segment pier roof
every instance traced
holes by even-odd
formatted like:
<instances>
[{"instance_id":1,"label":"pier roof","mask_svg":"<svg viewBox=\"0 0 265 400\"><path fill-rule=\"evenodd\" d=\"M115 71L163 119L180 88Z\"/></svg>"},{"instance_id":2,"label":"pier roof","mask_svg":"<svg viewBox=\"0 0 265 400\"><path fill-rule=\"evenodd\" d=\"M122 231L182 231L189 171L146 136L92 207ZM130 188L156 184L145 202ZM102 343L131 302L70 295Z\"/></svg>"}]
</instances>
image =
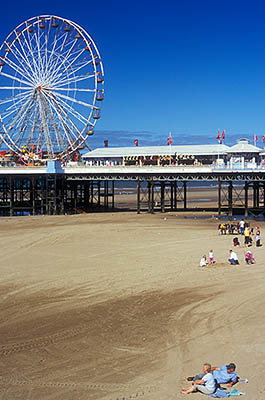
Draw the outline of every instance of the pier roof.
<instances>
[{"instance_id":1,"label":"pier roof","mask_svg":"<svg viewBox=\"0 0 265 400\"><path fill-rule=\"evenodd\" d=\"M262 152L263 149L260 148L256 146L250 144L248 139L240 139L237 144L236 144L228 149L227 153L229 154L232 153L258 153Z\"/></svg>"},{"instance_id":2,"label":"pier roof","mask_svg":"<svg viewBox=\"0 0 265 400\"><path fill-rule=\"evenodd\" d=\"M226 154L229 149L229 147L223 144L217 144L213 145L188 145L178 146L174 145L168 146L153 146L135 147L110 147L98 148L89 152L85 153L83 156L84 159L89 158L118 158L130 156L151 156L175 154L188 155L211 155Z\"/></svg>"}]
</instances>

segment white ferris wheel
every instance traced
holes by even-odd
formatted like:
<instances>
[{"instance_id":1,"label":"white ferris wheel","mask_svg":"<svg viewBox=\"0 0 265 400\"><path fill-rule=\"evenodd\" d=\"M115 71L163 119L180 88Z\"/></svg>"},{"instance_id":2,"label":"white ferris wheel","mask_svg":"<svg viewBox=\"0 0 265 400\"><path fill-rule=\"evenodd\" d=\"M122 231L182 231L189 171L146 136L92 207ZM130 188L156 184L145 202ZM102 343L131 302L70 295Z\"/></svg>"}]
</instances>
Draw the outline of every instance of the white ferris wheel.
<instances>
[{"instance_id":1,"label":"white ferris wheel","mask_svg":"<svg viewBox=\"0 0 265 400\"><path fill-rule=\"evenodd\" d=\"M0 145L5 143L12 152L23 158L44 159L63 159L83 146L89 135L93 134L93 129L96 122L100 117L100 110L104 95L104 73L101 58L95 43L85 30L72 21L57 16L43 15L28 20L22 23L14 30L8 36L0 47Z\"/></svg>"}]
</instances>

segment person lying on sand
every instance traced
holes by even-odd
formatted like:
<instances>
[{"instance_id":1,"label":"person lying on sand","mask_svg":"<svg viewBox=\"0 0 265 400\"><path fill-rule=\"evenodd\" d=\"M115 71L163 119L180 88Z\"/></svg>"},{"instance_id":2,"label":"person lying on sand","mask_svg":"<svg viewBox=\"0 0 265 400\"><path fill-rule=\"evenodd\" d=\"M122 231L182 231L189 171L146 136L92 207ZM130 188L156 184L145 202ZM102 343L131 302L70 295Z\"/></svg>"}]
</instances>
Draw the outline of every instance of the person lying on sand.
<instances>
[{"instance_id":1,"label":"person lying on sand","mask_svg":"<svg viewBox=\"0 0 265 400\"><path fill-rule=\"evenodd\" d=\"M211 366L208 362L203 365L203 375L201 379L194 380L192 383L192 386L188 388L184 388L181 390L181 394L190 394L190 393L198 391L204 394L209 395L215 392L216 390L217 385L212 373L210 372L211 370Z\"/></svg>"},{"instance_id":2,"label":"person lying on sand","mask_svg":"<svg viewBox=\"0 0 265 400\"><path fill-rule=\"evenodd\" d=\"M236 366L234 363L230 363L230 364L219 367L211 367L210 371L212 374L217 383L217 387L221 384L227 384L228 387L231 387L236 384L239 380L239 379L236 372L235 373ZM202 378L203 374L199 374L197 375L192 377L188 377L187 380L190 381L195 381Z\"/></svg>"}]
</instances>

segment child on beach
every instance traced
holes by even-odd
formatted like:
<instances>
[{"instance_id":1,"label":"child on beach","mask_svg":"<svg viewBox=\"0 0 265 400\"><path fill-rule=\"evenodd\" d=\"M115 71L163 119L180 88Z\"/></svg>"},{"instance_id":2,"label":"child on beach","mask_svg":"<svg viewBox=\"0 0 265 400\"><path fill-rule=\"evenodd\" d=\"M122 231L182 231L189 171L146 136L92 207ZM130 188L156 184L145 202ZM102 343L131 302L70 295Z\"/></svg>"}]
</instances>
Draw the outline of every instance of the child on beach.
<instances>
[{"instance_id":1,"label":"child on beach","mask_svg":"<svg viewBox=\"0 0 265 400\"><path fill-rule=\"evenodd\" d=\"M201 259L200 263L200 267L205 267L208 263L206 256L205 254Z\"/></svg>"},{"instance_id":2,"label":"child on beach","mask_svg":"<svg viewBox=\"0 0 265 400\"><path fill-rule=\"evenodd\" d=\"M209 255L209 264L212 266L215 262L214 257L213 250L210 250Z\"/></svg>"},{"instance_id":3,"label":"child on beach","mask_svg":"<svg viewBox=\"0 0 265 400\"><path fill-rule=\"evenodd\" d=\"M255 260L252 252L250 251L252 250L248 250L245 254L245 258L246 264L255 264Z\"/></svg>"},{"instance_id":4,"label":"child on beach","mask_svg":"<svg viewBox=\"0 0 265 400\"><path fill-rule=\"evenodd\" d=\"M211 366L208 362L203 365L203 372L204 374L202 378L194 381L192 382L192 386L188 388L184 388L181 390L181 394L190 394L190 393L198 391L204 394L210 395L216 391L216 382L211 372Z\"/></svg>"}]
</instances>

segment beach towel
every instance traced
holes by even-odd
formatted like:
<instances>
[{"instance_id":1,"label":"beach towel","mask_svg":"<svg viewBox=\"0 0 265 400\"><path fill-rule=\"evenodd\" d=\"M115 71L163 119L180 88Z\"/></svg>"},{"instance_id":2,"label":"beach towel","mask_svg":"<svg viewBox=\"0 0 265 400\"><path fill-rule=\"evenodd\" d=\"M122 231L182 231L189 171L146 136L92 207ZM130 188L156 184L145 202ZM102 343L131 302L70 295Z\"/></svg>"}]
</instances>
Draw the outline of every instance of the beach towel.
<instances>
[{"instance_id":1,"label":"beach towel","mask_svg":"<svg viewBox=\"0 0 265 400\"><path fill-rule=\"evenodd\" d=\"M241 392L234 388L230 391L228 391L224 389L218 388L215 393L214 393L209 396L216 398L226 398L232 396L236 396L245 395L245 393L243 392Z\"/></svg>"},{"instance_id":2,"label":"beach towel","mask_svg":"<svg viewBox=\"0 0 265 400\"><path fill-rule=\"evenodd\" d=\"M210 395L211 397L218 398L225 398L230 397L230 392L224 389L217 388L216 392Z\"/></svg>"},{"instance_id":3,"label":"beach towel","mask_svg":"<svg viewBox=\"0 0 265 400\"><path fill-rule=\"evenodd\" d=\"M238 389L232 388L232 390L230 392L230 396L236 396L245 395L245 393L237 390Z\"/></svg>"}]
</instances>

